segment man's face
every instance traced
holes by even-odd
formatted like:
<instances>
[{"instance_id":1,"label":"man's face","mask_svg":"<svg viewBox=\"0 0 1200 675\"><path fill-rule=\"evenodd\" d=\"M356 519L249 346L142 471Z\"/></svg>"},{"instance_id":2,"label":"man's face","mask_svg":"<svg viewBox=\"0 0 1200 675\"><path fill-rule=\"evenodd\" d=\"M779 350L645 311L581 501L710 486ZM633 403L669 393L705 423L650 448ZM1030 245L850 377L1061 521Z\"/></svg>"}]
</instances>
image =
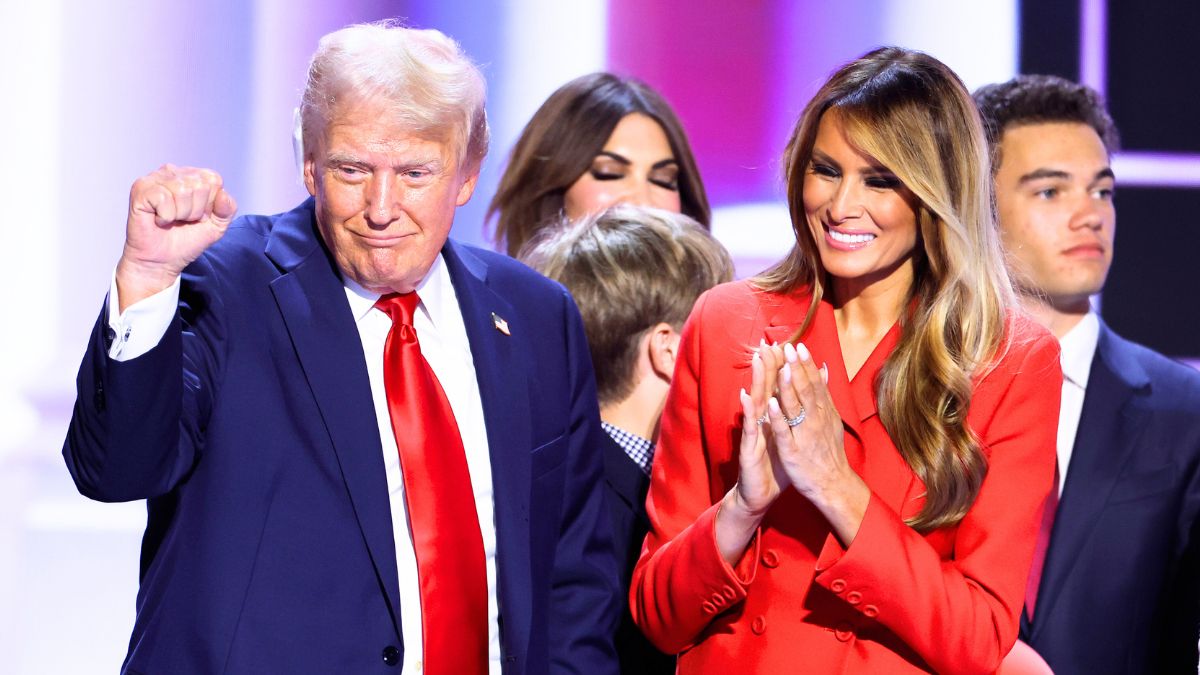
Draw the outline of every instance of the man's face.
<instances>
[{"instance_id":1,"label":"man's face","mask_svg":"<svg viewBox=\"0 0 1200 675\"><path fill-rule=\"evenodd\" d=\"M449 234L455 210L469 200L479 174L461 170L454 145L448 140L434 140L417 136L391 120L385 106L368 102L347 104L330 119L316 147L311 150L304 164L304 180L309 193L315 197L318 229L343 274L369 290L381 293L412 291L428 271Z\"/></svg>"},{"instance_id":2,"label":"man's face","mask_svg":"<svg viewBox=\"0 0 1200 675\"><path fill-rule=\"evenodd\" d=\"M1088 297L1101 290L1112 260L1115 214L1113 203L1114 180L1105 146L1095 131L1088 125L1070 122L1029 124L1005 129L1000 141L1001 163L995 175L996 195L1000 229L1018 287L1025 294L1039 296L1057 310L1067 312L1086 312Z\"/></svg>"}]
</instances>

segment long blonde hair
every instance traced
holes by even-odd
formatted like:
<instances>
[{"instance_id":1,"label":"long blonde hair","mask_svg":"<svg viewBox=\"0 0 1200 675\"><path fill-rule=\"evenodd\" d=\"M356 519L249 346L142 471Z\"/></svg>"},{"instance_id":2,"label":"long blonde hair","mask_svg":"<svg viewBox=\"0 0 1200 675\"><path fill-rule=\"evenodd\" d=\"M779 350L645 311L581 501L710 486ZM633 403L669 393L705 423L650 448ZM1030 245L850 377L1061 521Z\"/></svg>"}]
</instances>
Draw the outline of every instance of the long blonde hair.
<instances>
[{"instance_id":1,"label":"long blonde hair","mask_svg":"<svg viewBox=\"0 0 1200 675\"><path fill-rule=\"evenodd\" d=\"M806 332L826 289L825 273L803 207L803 184L821 117L836 107L855 145L892 171L919 200L917 219L920 238L914 257L914 283L910 290L911 312L901 316L902 336L874 382L881 420L904 459L926 485L925 506L908 523L921 532L958 523L973 504L987 470L986 456L966 420L975 378L988 367L1004 344L1006 313L1015 306L991 211L988 152L980 120L968 90L948 67L927 54L887 46L871 52L839 69L807 105L792 135L785 154L788 199L796 243L785 259L753 280L760 288L778 293L810 288L813 299L795 340Z\"/></svg>"}]
</instances>

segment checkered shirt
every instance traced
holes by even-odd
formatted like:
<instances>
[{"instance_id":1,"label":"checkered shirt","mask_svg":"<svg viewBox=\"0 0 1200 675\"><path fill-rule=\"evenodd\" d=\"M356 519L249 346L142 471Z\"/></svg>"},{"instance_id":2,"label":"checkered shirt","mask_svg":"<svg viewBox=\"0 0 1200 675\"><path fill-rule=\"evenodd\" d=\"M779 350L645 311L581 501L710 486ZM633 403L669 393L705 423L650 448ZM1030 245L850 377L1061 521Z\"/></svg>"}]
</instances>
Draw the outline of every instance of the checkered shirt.
<instances>
[{"instance_id":1,"label":"checkered shirt","mask_svg":"<svg viewBox=\"0 0 1200 675\"><path fill-rule=\"evenodd\" d=\"M655 450L655 443L602 421L602 428L647 475L649 475Z\"/></svg>"}]
</instances>

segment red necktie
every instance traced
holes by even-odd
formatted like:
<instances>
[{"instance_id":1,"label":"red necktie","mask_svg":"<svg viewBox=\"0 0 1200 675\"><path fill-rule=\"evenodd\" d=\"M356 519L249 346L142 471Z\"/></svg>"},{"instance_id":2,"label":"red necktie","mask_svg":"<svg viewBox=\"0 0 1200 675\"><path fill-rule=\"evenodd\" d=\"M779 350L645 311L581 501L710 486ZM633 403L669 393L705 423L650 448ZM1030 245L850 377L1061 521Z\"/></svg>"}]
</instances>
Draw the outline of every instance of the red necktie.
<instances>
[{"instance_id":1,"label":"red necktie","mask_svg":"<svg viewBox=\"0 0 1200 675\"><path fill-rule=\"evenodd\" d=\"M1053 484L1050 492L1044 501L1040 527L1037 538L1034 555L1027 583L1025 599L1025 607L1029 620L1033 619L1035 607L1046 556L1059 499L1058 490L1059 478L1058 469L1056 464Z\"/></svg>"},{"instance_id":2,"label":"red necktie","mask_svg":"<svg viewBox=\"0 0 1200 675\"><path fill-rule=\"evenodd\" d=\"M420 298L414 293L384 295L375 305L394 321L384 347L384 381L390 417L400 456L406 504L417 563L423 624L423 672L429 675L486 674L488 667L487 585L482 538L462 440L450 404L434 372L423 357L412 319Z\"/></svg>"}]
</instances>

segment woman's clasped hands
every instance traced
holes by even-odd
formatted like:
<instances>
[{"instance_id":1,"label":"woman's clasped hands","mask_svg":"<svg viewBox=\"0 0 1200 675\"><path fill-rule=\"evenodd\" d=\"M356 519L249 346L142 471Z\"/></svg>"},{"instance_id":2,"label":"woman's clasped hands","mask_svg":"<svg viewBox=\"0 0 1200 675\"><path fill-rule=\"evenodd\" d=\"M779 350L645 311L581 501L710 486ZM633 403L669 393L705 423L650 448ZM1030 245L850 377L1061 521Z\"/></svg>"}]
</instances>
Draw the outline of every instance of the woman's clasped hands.
<instances>
[{"instance_id":1,"label":"woman's clasped hands","mask_svg":"<svg viewBox=\"0 0 1200 675\"><path fill-rule=\"evenodd\" d=\"M763 340L751 360L752 381L750 391L740 390L739 395L743 415L738 482L725 498L717 523L718 548L732 565L740 556L771 505L789 488L795 488L824 514L844 546L848 546L857 532L871 495L868 487L848 463L844 447L844 426L828 389L828 369L824 364L818 368L804 344L769 345Z\"/></svg>"}]
</instances>

